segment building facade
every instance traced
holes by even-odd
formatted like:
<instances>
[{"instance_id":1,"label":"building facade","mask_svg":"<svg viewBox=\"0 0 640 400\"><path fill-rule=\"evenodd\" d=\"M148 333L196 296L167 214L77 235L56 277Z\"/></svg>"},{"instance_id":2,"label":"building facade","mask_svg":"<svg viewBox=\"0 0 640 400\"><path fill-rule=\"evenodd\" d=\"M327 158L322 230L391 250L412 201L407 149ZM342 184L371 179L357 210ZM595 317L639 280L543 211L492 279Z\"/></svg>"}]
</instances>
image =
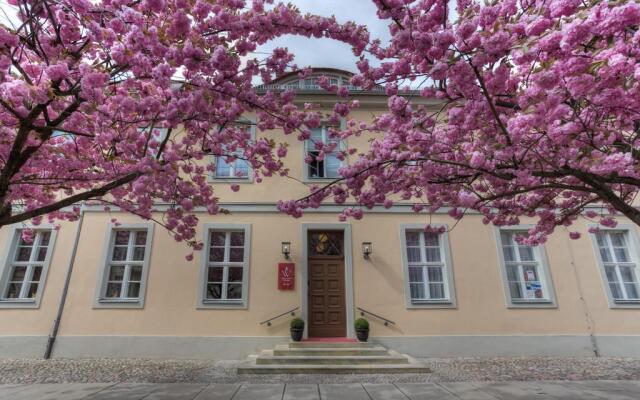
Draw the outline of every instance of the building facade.
<instances>
[{"instance_id":1,"label":"building facade","mask_svg":"<svg viewBox=\"0 0 640 400\"><path fill-rule=\"evenodd\" d=\"M287 161L292 179L278 176L256 184L246 164L218 159L210 180L228 213L213 216L201 211L197 234L205 246L191 262L184 260L189 248L175 241L161 226L115 210L83 205L79 222L63 222L59 230L40 224L32 244L20 240L21 225L0 229L0 357L43 357L50 342L53 357L238 358L288 340L291 309L306 321L305 337L355 337L353 323L362 313L370 321L372 340L415 356L596 356L640 356L640 304L638 227L621 218L618 227L591 235L588 221L580 220L571 228L582 233L580 240L570 240L567 230L560 229L541 247L518 246L513 237L528 228L526 224L502 229L482 224L480 215L470 214L457 223L443 209L431 215L414 213L409 203L397 202L393 207L367 210L363 219L338 222L339 206L329 203L296 219L277 212L276 201L308 195L308 185L335 179L342 161L332 155L317 161L313 147L277 132L251 132L290 143ZM318 89L312 77L301 81L290 75L263 89L297 88L299 100L331 109L337 98ZM368 122L387 105L384 91L352 92L362 105L348 117ZM328 75L339 85L347 84L348 72L319 69L316 74ZM445 234L424 233L427 224L447 227ZM350 138L348 145L363 148L369 137ZM326 126L313 130L313 138L326 140ZM163 205L158 203L155 217L161 218ZM231 183L242 186L237 194L230 189Z\"/></svg>"}]
</instances>

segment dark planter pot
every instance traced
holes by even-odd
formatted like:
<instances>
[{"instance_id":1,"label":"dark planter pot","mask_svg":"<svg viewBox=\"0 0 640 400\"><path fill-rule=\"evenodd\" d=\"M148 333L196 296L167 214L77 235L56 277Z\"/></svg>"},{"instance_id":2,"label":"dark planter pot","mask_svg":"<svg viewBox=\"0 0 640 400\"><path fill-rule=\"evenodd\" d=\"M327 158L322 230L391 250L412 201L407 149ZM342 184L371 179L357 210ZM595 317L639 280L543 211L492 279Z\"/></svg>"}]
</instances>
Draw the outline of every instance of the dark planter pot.
<instances>
[{"instance_id":1,"label":"dark planter pot","mask_svg":"<svg viewBox=\"0 0 640 400\"><path fill-rule=\"evenodd\" d=\"M356 330L356 335L358 340L362 342L366 342L368 340L369 334L369 329L365 329L367 330Z\"/></svg>"},{"instance_id":2,"label":"dark planter pot","mask_svg":"<svg viewBox=\"0 0 640 400\"><path fill-rule=\"evenodd\" d=\"M302 340L304 329L298 329L290 328L291 339L294 341L298 342Z\"/></svg>"}]
</instances>

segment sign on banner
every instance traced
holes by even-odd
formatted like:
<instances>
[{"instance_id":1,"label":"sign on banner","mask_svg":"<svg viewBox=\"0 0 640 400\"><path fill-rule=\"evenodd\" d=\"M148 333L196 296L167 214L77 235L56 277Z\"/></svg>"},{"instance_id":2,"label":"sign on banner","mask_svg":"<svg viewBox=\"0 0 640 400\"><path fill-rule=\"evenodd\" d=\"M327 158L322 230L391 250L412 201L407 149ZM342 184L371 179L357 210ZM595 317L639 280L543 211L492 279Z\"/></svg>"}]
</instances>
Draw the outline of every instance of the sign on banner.
<instances>
[{"instance_id":1,"label":"sign on banner","mask_svg":"<svg viewBox=\"0 0 640 400\"><path fill-rule=\"evenodd\" d=\"M278 263L278 290L294 290L295 282L295 263Z\"/></svg>"}]
</instances>

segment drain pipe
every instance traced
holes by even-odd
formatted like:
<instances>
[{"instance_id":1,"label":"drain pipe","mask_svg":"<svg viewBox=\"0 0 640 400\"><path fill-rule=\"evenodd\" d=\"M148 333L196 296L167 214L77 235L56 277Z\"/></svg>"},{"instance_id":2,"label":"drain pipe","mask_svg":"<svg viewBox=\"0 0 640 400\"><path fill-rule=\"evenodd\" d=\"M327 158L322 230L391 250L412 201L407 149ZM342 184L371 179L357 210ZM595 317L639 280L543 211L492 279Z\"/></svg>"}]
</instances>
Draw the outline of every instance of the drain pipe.
<instances>
[{"instance_id":1,"label":"drain pipe","mask_svg":"<svg viewBox=\"0 0 640 400\"><path fill-rule=\"evenodd\" d=\"M53 349L53 347L57 337L67 297L71 276L75 262L76 255L85 211L85 205L84 201L81 205L79 218L72 250L65 278L65 281L58 307L56 317L53 323L51 331L48 337L47 346L44 355L44 359L50 359Z\"/></svg>"},{"instance_id":2,"label":"drain pipe","mask_svg":"<svg viewBox=\"0 0 640 400\"><path fill-rule=\"evenodd\" d=\"M571 240L568 234L568 229L564 226L564 230L567 234L566 236L568 252L570 257L570 261L578 289L579 298L581 302L585 319L586 327L589 334L589 338L591 343L592 351L595 357L600 357L600 352L595 333L595 322L589 309L583 290L577 265L575 261Z\"/></svg>"}]
</instances>

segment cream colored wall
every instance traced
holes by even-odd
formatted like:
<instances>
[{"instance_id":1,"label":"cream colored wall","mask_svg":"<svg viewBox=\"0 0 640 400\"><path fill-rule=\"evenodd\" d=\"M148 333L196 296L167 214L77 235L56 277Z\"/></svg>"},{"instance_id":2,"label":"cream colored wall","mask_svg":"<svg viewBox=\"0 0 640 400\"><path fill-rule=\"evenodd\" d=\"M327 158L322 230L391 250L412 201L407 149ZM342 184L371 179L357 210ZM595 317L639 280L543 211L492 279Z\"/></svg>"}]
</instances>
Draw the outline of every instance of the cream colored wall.
<instances>
[{"instance_id":1,"label":"cream colored wall","mask_svg":"<svg viewBox=\"0 0 640 400\"><path fill-rule=\"evenodd\" d=\"M280 130L257 132L258 136L268 137L279 143L288 143L288 152L284 162L289 171L288 177L274 176L266 179L261 183L246 182L240 184L241 190L235 193L230 189L231 185L223 182L216 182L215 191L222 201L235 202L276 202L280 200L297 199L309 194L309 187L315 184L322 184L328 180L318 180L314 182L304 182L303 168L307 166L304 162L305 153L303 143L297 139L297 132L286 136ZM371 109L354 109L348 118L358 121L371 122L375 115L381 114L379 110ZM374 135L367 134L357 137L350 137L346 142L347 146L357 148L359 152L364 152L368 147L369 141ZM347 157L347 162L352 162L356 159L357 155ZM329 109L321 109L320 110L328 113Z\"/></svg>"},{"instance_id":2,"label":"cream colored wall","mask_svg":"<svg viewBox=\"0 0 640 400\"><path fill-rule=\"evenodd\" d=\"M449 234L457 302L456 309L407 309L405 305L403 268L401 258L400 225L404 223L428 223L428 217L411 214L367 214L362 221L352 221L354 293L355 304L397 322L395 327L386 327L372 319L372 336L420 335L588 334L584 306L579 297L583 295L597 334L640 335L640 320L637 309L610 309L585 221L578 221L573 228L582 232L584 238L572 242L561 228L545 245L558 306L553 309L508 309L506 305L493 226L483 226L478 215L468 215ZM270 327L260 326L259 322L299 305L301 300L301 223L338 223L336 214L307 213L303 218L296 219L277 213L241 213L213 216L201 214L198 237L202 238L203 223L247 223L252 225L252 239L248 309L196 309L200 269L200 252L191 263L183 258L191 251L182 243L177 243L159 226L155 227L144 309L94 309L94 304L109 221L116 216L121 223L140 222L139 218L117 213L87 212L84 223L60 334L69 335L265 336L288 336L287 317ZM39 309L0 309L0 336L21 335L48 335L54 318L72 248L76 224L64 222L56 240L53 257ZM308 194L307 186L291 178L273 177L260 184L244 184L238 193L231 192L229 184L215 183L215 190L223 203L273 203L282 199L294 199ZM292 261L296 263L296 291L277 291L276 264L283 261L280 249L281 241L291 241L293 250ZM266 132L268 137L291 144L286 161L292 178L303 178L303 147L294 134L287 136L278 132ZM371 107L353 111L351 118L369 122L377 111ZM359 252L363 241L373 242L374 252L368 261ZM370 136L349 139L349 145L365 150ZM435 215L430 222L455 224L447 215ZM10 229L1 228L0 243L6 248Z\"/></svg>"},{"instance_id":3,"label":"cream colored wall","mask_svg":"<svg viewBox=\"0 0 640 400\"><path fill-rule=\"evenodd\" d=\"M559 232L551 237L546 247L558 305L558 309L510 309L506 308L493 228L481 224L478 216L468 216L449 233L457 301L457 309L405 309L399 224L427 222L426 218L408 214L370 214L360 221L352 221L353 264L355 304L395 321L396 327L386 327L372 319L372 336L417 335L505 335L528 334L587 334L585 318L571 258L577 267L584 294L598 334L639 334L640 328L638 310L609 310L590 240L583 225L577 226L585 234L581 240L569 242L565 233ZM248 310L216 310L196 308L197 286L199 282L200 252L191 263L184 258L188 251L184 244L177 243L159 226L154 235L144 309L93 309L108 223L112 216L124 223L139 221L129 216L89 212L86 216L60 335L261 336L265 335L284 336L288 334L287 317L270 327L262 326L258 322L300 305L301 269L301 223L337 223L336 215L308 214L298 220L275 213L248 213L202 218L201 222L248 223L252 225L252 240ZM0 310L1 334L41 334L48 331L52 312L56 305L66 260L62 256L70 244L62 233L59 239L41 310L33 312L22 310ZM277 291L276 265L283 260L279 250L281 241L291 241L293 250L292 261L296 263L296 291ZM373 241L374 252L370 260L364 260L359 250L362 241ZM451 219L443 215L434 217L433 222L452 224ZM11 328L9 321L20 321Z\"/></svg>"}]
</instances>

